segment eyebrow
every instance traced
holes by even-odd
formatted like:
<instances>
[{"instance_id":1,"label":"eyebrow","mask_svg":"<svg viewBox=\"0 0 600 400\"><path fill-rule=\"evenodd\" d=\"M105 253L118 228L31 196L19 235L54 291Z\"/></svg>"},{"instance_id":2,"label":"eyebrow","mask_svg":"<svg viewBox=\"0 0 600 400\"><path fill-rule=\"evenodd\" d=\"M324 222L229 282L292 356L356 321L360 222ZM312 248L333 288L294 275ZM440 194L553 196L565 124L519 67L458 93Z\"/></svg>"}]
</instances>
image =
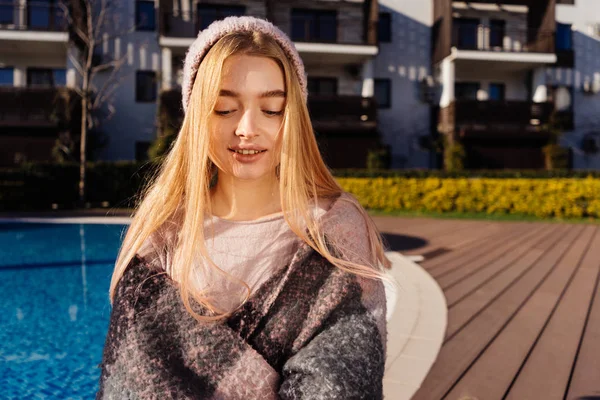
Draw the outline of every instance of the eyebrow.
<instances>
[{"instance_id":1,"label":"eyebrow","mask_svg":"<svg viewBox=\"0 0 600 400\"><path fill-rule=\"evenodd\" d=\"M272 91L267 91L260 94L258 98L267 98L280 97L285 98L286 96L286 92L281 90L270 90ZM230 97L239 97L239 93L235 92L236 91L227 90L221 89L223 90L220 90L219 96Z\"/></svg>"}]
</instances>

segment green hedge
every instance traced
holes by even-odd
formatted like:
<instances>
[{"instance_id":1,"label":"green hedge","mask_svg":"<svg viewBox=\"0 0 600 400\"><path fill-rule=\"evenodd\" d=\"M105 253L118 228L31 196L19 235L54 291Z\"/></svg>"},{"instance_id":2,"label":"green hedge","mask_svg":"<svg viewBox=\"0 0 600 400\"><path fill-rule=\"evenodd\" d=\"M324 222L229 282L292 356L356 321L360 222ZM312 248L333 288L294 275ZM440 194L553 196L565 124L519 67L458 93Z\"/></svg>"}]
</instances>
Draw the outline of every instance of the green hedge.
<instances>
[{"instance_id":1,"label":"green hedge","mask_svg":"<svg viewBox=\"0 0 600 400\"><path fill-rule=\"evenodd\" d=\"M60 208L75 208L78 201L78 188L79 166L75 164L27 164L17 168L0 168L0 210L51 210L54 203ZM89 163L87 171L87 201L94 207L105 206L107 201L109 207L127 208L135 206L135 197L158 164L151 162L127 162L103 162ZM566 170L552 171L474 171L448 172L437 170L335 170L334 174L340 178L403 178L408 179L447 178L534 179L569 178L600 178L600 171L570 171ZM383 196L390 195L382 192Z\"/></svg>"},{"instance_id":2,"label":"green hedge","mask_svg":"<svg viewBox=\"0 0 600 400\"><path fill-rule=\"evenodd\" d=\"M45 210L52 209L53 204L57 204L59 208L75 208L78 200L79 164L29 164L16 168L0 168L0 210ZM152 163L126 162L97 162L88 164L87 172L86 201L97 208L107 201L110 207L128 208L134 206L136 195L157 165Z\"/></svg>"},{"instance_id":3,"label":"green hedge","mask_svg":"<svg viewBox=\"0 0 600 400\"><path fill-rule=\"evenodd\" d=\"M600 171L594 170L554 170L550 171L544 170L470 170L449 172L442 170L414 169L390 170L347 169L338 169L333 171L336 177L345 178L452 178L517 178L538 179L561 178L588 178L586 177L600 178Z\"/></svg>"}]
</instances>

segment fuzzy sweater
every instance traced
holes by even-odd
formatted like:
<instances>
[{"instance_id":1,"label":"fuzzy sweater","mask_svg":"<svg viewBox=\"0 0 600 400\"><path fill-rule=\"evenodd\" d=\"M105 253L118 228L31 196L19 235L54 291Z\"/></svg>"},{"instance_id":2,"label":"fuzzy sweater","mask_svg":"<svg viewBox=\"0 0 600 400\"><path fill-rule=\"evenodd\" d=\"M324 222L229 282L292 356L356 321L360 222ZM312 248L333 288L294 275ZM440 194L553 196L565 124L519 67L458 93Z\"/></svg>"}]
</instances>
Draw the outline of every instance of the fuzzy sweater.
<instances>
[{"instance_id":1,"label":"fuzzy sweater","mask_svg":"<svg viewBox=\"0 0 600 400\"><path fill-rule=\"evenodd\" d=\"M288 265L283 265L253 293L248 302L225 321L217 323L199 323L184 309L177 286L157 265L138 255L130 263L117 287L101 367L100 387L96 399L381 399L386 347L385 294L382 283L347 273L332 265L309 246L301 244ZM328 240L358 257L366 248L366 226L363 218L352 204L338 199L323 217L322 222ZM202 313L202 307L194 303L194 309Z\"/></svg>"}]
</instances>

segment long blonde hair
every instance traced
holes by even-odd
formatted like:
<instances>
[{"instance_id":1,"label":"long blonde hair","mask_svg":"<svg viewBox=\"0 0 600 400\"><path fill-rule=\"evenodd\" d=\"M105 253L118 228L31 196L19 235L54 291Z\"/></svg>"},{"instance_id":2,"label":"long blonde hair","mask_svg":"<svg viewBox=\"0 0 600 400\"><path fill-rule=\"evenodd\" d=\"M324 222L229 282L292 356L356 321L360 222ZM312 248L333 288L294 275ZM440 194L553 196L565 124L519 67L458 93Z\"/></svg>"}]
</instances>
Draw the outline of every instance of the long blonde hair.
<instances>
[{"instance_id":1,"label":"long blonde hair","mask_svg":"<svg viewBox=\"0 0 600 400\"><path fill-rule=\"evenodd\" d=\"M140 196L141 200L120 248L110 287L110 300L114 300L117 285L128 265L147 239L179 210L183 215L173 248L169 249L172 261L166 271L179 285L182 301L188 311L199 321L214 321L225 317L229 314L218 309L214 301L204 292L194 289L190 278L194 262L198 256L204 261L200 266L225 273L209 259L203 229L205 216L211 215L210 189L215 167L209 157L210 136L208 120L213 111L219 91L223 65L228 57L239 54L267 57L277 62L283 73L287 95L282 127L282 144L279 175L281 206L286 222L298 237L338 268L368 278L385 279L384 268L389 268L390 263L385 256L380 236L373 222L355 200L351 200L364 216L367 226L371 258L366 266L343 259L328 247L321 228L310 210L312 204L319 199L336 199L343 191L322 160L315 138L309 115L294 68L277 42L267 35L257 32L235 32L222 37L210 50L200 65L193 87L188 109L177 138L156 174ZM192 309L190 297L209 311L209 315L201 315ZM249 298L250 290L244 282L247 292L244 302Z\"/></svg>"}]
</instances>

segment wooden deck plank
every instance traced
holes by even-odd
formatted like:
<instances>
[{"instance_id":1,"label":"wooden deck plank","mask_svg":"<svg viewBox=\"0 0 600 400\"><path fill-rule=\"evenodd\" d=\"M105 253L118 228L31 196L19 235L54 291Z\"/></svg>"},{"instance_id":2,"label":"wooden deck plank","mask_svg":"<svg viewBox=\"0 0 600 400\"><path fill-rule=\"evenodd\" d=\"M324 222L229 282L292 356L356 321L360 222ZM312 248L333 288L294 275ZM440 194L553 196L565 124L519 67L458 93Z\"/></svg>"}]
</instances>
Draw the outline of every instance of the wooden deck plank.
<instances>
[{"instance_id":1,"label":"wooden deck plank","mask_svg":"<svg viewBox=\"0 0 600 400\"><path fill-rule=\"evenodd\" d=\"M424 399L440 399L451 389L453 385L517 311L529 297L532 291L554 268L582 231L580 227L576 227L565 235L563 239L541 257L538 262L491 304L471 321L468 326L461 330L444 344L429 374L414 397L415 400Z\"/></svg>"},{"instance_id":2,"label":"wooden deck plank","mask_svg":"<svg viewBox=\"0 0 600 400\"><path fill-rule=\"evenodd\" d=\"M525 232L529 232L532 230L525 226L517 226L500 237L483 240L480 245L476 250L468 252L463 252L461 257L455 259L449 262L444 265L433 268L427 271L437 280L441 277L455 272L465 268L473 268L474 265L479 266L483 261L490 262L495 257L499 257L498 253L500 249L505 249L510 247L515 236L519 236Z\"/></svg>"},{"instance_id":3,"label":"wooden deck plank","mask_svg":"<svg viewBox=\"0 0 600 400\"><path fill-rule=\"evenodd\" d=\"M535 243L543 240L543 233L547 228L543 226L540 226L523 232L498 245L492 248L487 252L471 262L464 264L445 272L436 274L431 273L436 279L439 285L445 290L458 283L468 282L475 285L479 283L480 279L484 279L484 276L492 266L498 265L497 261L509 259L513 260L518 258L519 250L522 253L526 251L530 243Z\"/></svg>"},{"instance_id":4,"label":"wooden deck plank","mask_svg":"<svg viewBox=\"0 0 600 400\"><path fill-rule=\"evenodd\" d=\"M467 226L457 227L455 231L446 232L429 240L429 243L424 247L412 250L406 253L417 254L422 254L441 248L452 250L460 248L474 242L478 241L499 231L499 224L489 223L487 224L483 224L479 227Z\"/></svg>"},{"instance_id":5,"label":"wooden deck plank","mask_svg":"<svg viewBox=\"0 0 600 400\"><path fill-rule=\"evenodd\" d=\"M559 227L545 227L540 232L536 231L531 235L522 239L518 242L511 243L509 248L504 247L500 248L509 250L497 255L493 260L489 262L485 259L478 263L478 260L462 269L457 270L448 280L446 275L438 278L438 282L444 290L449 308L453 306L468 294L503 272L515 267L522 256L526 253L539 246L545 249L551 248L551 243L560 239L557 233Z\"/></svg>"},{"instance_id":6,"label":"wooden deck plank","mask_svg":"<svg viewBox=\"0 0 600 400\"><path fill-rule=\"evenodd\" d=\"M544 327L560 297L569 279L577 269L594 235L596 228L588 226L571 246L565 255L538 288L532 288L533 292L531 296L462 377L445 398L452 399L458 399L464 397L469 397L491 399L502 399L530 350L534 346L540 332ZM564 390L549 397L549 390L538 392L534 391L516 393L515 399L555 399L557 394L562 399ZM535 368L543 374L547 374L550 369L546 367L553 364L537 364ZM551 379L547 379L546 385L551 386ZM526 383L528 389L535 387Z\"/></svg>"},{"instance_id":7,"label":"wooden deck plank","mask_svg":"<svg viewBox=\"0 0 600 400\"><path fill-rule=\"evenodd\" d=\"M508 399L541 398L550 400L557 399L563 400L567 388L572 368L583 331L586 317L592 297L598 272L597 268L600 255L600 235L597 234L587 252L581 251L582 262L569 280L568 276L569 270L564 271L564 276L557 276L555 286L550 288L540 288L540 295L547 304L554 302L554 295L560 290L561 298L548 323L524 364L508 395ZM596 376L596 390L600 389L600 376ZM597 233L597 227L588 227L587 230Z\"/></svg>"},{"instance_id":8,"label":"wooden deck plank","mask_svg":"<svg viewBox=\"0 0 600 400\"><path fill-rule=\"evenodd\" d=\"M448 321L446 334L446 338L452 337L482 310L490 304L501 294L536 265L544 254L549 249L562 238L567 229L558 229L547 239L546 248L531 248L515 263L493 279L481 286L475 288L470 292L463 292L462 297L457 293L450 292L449 295L453 302L448 311Z\"/></svg>"},{"instance_id":9,"label":"wooden deck plank","mask_svg":"<svg viewBox=\"0 0 600 400\"><path fill-rule=\"evenodd\" d=\"M485 253L499 243L510 238L508 237L516 232L522 224L508 224L504 223L499 225L499 230L491 235L481 237L476 241L467 244L451 252L430 260L424 260L421 264L426 270L431 271L439 267L445 267L449 264L458 264L454 261L457 259L461 259L461 263L464 263L466 258L470 260L474 259Z\"/></svg>"},{"instance_id":10,"label":"wooden deck plank","mask_svg":"<svg viewBox=\"0 0 600 400\"><path fill-rule=\"evenodd\" d=\"M568 400L575 400L580 397L585 396L600 396L600 291L600 273L599 268L600 262L598 256L592 261L592 265L583 265L582 269L590 269L596 271L596 278L594 293L584 329L577 356L574 366L566 398ZM598 252L598 247L593 247L594 252Z\"/></svg>"}]
</instances>

